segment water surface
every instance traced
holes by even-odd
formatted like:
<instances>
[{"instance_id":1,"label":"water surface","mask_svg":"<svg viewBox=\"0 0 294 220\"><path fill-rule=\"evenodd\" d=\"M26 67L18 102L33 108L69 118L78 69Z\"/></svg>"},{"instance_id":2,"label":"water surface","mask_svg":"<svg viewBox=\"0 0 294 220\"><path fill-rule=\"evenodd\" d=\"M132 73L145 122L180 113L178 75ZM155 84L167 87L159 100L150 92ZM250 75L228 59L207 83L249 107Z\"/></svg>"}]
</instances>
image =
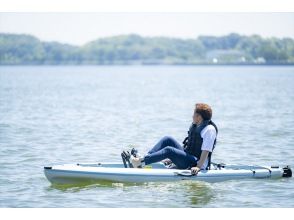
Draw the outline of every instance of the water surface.
<instances>
[{"instance_id":1,"label":"water surface","mask_svg":"<svg viewBox=\"0 0 294 220\"><path fill-rule=\"evenodd\" d=\"M65 66L61 67L31 66L5 67L1 66L0 74L0 207L294 207L294 188L293 179L233 181L212 184L191 182L131 184L105 183L88 186L64 187L50 185L43 173L43 166L64 163L120 161L121 150L132 144L136 145L140 152L144 153L158 141L162 136L171 135L180 142L185 136L191 121L195 102L207 102L213 107L213 119L219 128L218 144L213 157L215 162L251 164L293 165L294 121L294 67L264 66L199 66L195 67L187 66L87 66Z\"/></svg>"}]
</instances>

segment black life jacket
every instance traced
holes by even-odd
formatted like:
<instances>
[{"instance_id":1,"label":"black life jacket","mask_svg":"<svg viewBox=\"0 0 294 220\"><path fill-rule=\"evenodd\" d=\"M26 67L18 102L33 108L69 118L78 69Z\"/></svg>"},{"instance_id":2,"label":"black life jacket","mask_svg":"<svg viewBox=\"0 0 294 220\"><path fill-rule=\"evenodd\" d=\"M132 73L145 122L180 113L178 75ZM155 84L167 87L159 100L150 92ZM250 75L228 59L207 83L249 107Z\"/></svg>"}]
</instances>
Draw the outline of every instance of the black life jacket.
<instances>
[{"instance_id":1,"label":"black life jacket","mask_svg":"<svg viewBox=\"0 0 294 220\"><path fill-rule=\"evenodd\" d=\"M206 126L210 125L214 126L214 127L216 131L216 136L218 133L218 129L214 122L210 120L206 120L202 122L200 126L197 127L197 125L192 123L192 124L189 129L188 133L188 137L186 137L183 143L184 145L185 152L186 152L194 156L199 160L201 156L202 151L201 149L203 141L203 139L201 136L201 132ZM209 152L208 159L208 166L206 167L210 168L211 158L212 152ZM215 139L213 147L213 151L214 150L216 143L216 139Z\"/></svg>"}]
</instances>

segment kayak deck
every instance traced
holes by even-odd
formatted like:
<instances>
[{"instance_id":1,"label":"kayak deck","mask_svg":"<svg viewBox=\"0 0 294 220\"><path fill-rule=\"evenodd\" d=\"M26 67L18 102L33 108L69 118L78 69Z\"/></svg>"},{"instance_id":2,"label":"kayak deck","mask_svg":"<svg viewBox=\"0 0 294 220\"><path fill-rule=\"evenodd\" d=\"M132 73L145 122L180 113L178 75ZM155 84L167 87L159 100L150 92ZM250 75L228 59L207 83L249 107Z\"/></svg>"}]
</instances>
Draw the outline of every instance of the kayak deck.
<instances>
[{"instance_id":1,"label":"kayak deck","mask_svg":"<svg viewBox=\"0 0 294 220\"><path fill-rule=\"evenodd\" d=\"M86 182L93 183L101 181L122 182L138 183L149 182L164 182L186 180L212 182L216 182L235 179L258 178L276 178L292 176L292 170L288 167L284 168L276 166L234 165L219 165L212 166L212 169L208 170L201 170L197 176L191 174L191 170L168 169L162 162L152 164L143 168L125 168L123 163L87 163L71 164L57 165L48 167L44 167L44 174L51 183L58 184L72 184Z\"/></svg>"}]
</instances>

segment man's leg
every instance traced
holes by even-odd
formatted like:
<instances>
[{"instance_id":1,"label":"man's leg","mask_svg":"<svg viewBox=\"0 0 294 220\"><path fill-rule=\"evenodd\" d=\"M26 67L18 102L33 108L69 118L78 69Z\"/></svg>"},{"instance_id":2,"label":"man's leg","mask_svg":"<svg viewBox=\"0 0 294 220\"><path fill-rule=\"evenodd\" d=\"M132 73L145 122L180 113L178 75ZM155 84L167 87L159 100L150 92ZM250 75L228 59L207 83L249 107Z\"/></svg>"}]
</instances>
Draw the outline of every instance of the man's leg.
<instances>
[{"instance_id":1,"label":"man's leg","mask_svg":"<svg viewBox=\"0 0 294 220\"><path fill-rule=\"evenodd\" d=\"M155 153L155 152L159 151L168 146L171 147L178 149L183 151L184 150L182 146L173 138L169 136L166 136L162 138L148 153L149 154Z\"/></svg>"},{"instance_id":2,"label":"man's leg","mask_svg":"<svg viewBox=\"0 0 294 220\"><path fill-rule=\"evenodd\" d=\"M173 147L166 147L154 153L149 154L144 157L144 161L146 165L149 164L153 163L158 162L167 158L171 160L179 169L185 169L189 167L194 166L197 164L197 161L195 157L191 155L186 153L185 151L177 149Z\"/></svg>"}]
</instances>

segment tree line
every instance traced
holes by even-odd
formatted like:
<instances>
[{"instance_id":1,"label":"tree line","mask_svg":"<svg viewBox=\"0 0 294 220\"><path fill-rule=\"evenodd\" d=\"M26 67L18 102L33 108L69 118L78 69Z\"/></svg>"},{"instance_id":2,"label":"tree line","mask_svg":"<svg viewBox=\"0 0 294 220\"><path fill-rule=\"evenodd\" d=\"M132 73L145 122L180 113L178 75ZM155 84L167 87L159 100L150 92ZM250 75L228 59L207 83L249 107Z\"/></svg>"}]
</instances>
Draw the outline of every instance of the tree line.
<instances>
[{"instance_id":1,"label":"tree line","mask_svg":"<svg viewBox=\"0 0 294 220\"><path fill-rule=\"evenodd\" d=\"M134 34L128 35L124 35L102 38L87 43L81 46L77 46L55 42L44 42L33 36L21 34L12 34L0 33L0 65L110 65L147 64L186 65L209 64L294 64L294 40L290 38L263 38L257 35L248 36L244 36L234 33L224 36L219 37L211 36L200 36L194 39L185 39L162 37L144 37Z\"/></svg>"}]
</instances>

